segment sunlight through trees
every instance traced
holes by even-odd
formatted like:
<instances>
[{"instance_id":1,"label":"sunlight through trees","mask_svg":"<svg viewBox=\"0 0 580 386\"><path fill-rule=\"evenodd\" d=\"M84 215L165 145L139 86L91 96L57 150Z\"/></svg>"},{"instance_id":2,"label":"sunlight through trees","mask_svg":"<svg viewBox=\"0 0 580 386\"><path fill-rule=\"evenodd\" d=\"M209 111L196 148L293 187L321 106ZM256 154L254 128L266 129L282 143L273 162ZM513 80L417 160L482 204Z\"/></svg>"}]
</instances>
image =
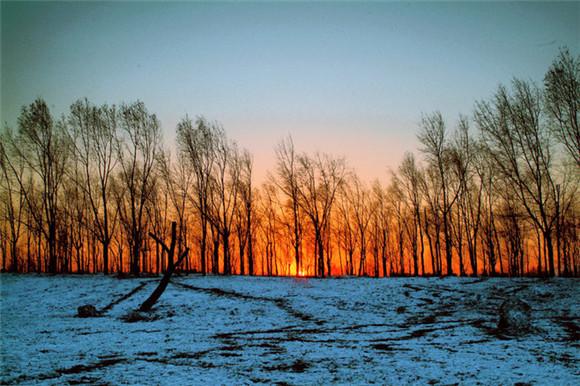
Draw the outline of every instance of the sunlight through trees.
<instances>
[{"instance_id":1,"label":"sunlight through trees","mask_svg":"<svg viewBox=\"0 0 580 386\"><path fill-rule=\"evenodd\" d=\"M542 86L515 78L510 85L500 85L492 96L476 102L472 116L460 116L454 124L437 111L423 115L417 129L420 155L407 153L399 166L391 171L388 187L376 181L363 181L343 158L321 153L307 154L295 148L291 136L282 140L274 149L277 161L267 179L258 186L253 179L253 156L234 142L219 123L200 117L193 120L186 116L177 125L177 150L173 155L163 147L159 120L142 102L97 106L84 98L73 103L66 117L55 117L41 98L22 108L16 129L5 127L0 144L0 218L2 269L11 272L158 274L174 267L162 243L173 235L177 257L191 250L180 267L181 271L216 274L316 276L354 275L379 277L401 275L554 275L579 276L580 252L578 244L580 139L578 112L580 89L580 59L563 48L548 70ZM151 233L160 238L156 242L146 235Z\"/></svg>"}]
</instances>

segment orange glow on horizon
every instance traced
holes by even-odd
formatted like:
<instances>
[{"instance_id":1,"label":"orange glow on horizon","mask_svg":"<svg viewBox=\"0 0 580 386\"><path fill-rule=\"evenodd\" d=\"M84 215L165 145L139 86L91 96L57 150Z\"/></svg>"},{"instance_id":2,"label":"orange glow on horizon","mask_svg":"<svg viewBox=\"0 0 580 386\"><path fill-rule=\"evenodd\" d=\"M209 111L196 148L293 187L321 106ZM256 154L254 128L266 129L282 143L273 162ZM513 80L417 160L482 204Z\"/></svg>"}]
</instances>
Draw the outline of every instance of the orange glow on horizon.
<instances>
[{"instance_id":1,"label":"orange glow on horizon","mask_svg":"<svg viewBox=\"0 0 580 386\"><path fill-rule=\"evenodd\" d=\"M289 270L288 271L290 276L297 277L305 277L309 275L307 269L306 270L303 266L301 269L297 270L296 265L293 261L289 266Z\"/></svg>"}]
</instances>

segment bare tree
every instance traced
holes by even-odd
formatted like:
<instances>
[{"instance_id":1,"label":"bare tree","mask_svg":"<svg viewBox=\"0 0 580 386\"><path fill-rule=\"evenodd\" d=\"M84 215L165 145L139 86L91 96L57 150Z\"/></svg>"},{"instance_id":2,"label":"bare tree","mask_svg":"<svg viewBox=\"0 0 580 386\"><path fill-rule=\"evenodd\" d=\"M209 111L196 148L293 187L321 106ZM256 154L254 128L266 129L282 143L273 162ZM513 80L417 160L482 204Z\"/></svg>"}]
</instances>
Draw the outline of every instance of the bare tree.
<instances>
[{"instance_id":1,"label":"bare tree","mask_svg":"<svg viewBox=\"0 0 580 386\"><path fill-rule=\"evenodd\" d=\"M211 203L210 220L216 227L222 239L222 247L224 267L223 273L229 276L232 272L230 241L236 210L240 185L240 174L241 172L239 151L235 143L228 141L225 135L217 139L215 169L212 181L215 189L215 194Z\"/></svg>"},{"instance_id":2,"label":"bare tree","mask_svg":"<svg viewBox=\"0 0 580 386\"><path fill-rule=\"evenodd\" d=\"M358 274L361 275L364 271L364 267L367 255L368 237L368 230L371 219L371 201L369 192L367 189L356 175L352 175L350 179L344 180L349 182L342 185L344 193L350 203L351 213L351 217L349 220L353 222L355 226L355 231L357 235L357 240L356 244L359 248L359 265ZM378 274L378 269L375 265L375 274Z\"/></svg>"},{"instance_id":3,"label":"bare tree","mask_svg":"<svg viewBox=\"0 0 580 386\"><path fill-rule=\"evenodd\" d=\"M580 140L578 121L580 58L563 48L546 73L542 87L515 79L510 87L501 86L491 99L476 104L473 120L481 135L475 139L468 119L462 115L452 136L439 112L423 116L418 137L424 157L421 163L408 152L385 190L378 182L368 185L346 171L345 161L325 155L296 153L291 136L285 139L274 149L277 160L273 174L263 186L254 188L252 178L253 161L249 152L238 149L218 123L199 118L193 122L187 116L177 124L178 156L174 159L160 150L161 133L156 117L139 102L117 108L109 105L95 106L85 99L73 103L67 116L56 120L41 99L23 108L15 135L8 128L0 140L0 241L2 269L45 272L129 271L134 274L175 269L161 240L169 239L169 218L176 219L172 235L174 255L181 256L192 242L199 245L199 255L184 258L184 269L227 274L312 274L322 277L338 272L351 275L444 274L523 275L527 274L578 275L580 264L578 241ZM157 237L156 244L146 236L149 232Z\"/></svg>"},{"instance_id":4,"label":"bare tree","mask_svg":"<svg viewBox=\"0 0 580 386\"><path fill-rule=\"evenodd\" d=\"M461 117L455 138L453 163L456 176L459 182L460 194L458 200L458 219L462 224L464 229L458 227L464 234L467 247L472 275L476 277L478 270L477 243L482 220L483 194L486 179L491 175L491 165L487 165L479 145L472 140L469 134L469 125L466 117ZM458 235L457 240L457 247L460 260L460 273L464 276L465 270L463 262L462 235Z\"/></svg>"},{"instance_id":5,"label":"bare tree","mask_svg":"<svg viewBox=\"0 0 580 386\"><path fill-rule=\"evenodd\" d=\"M211 189L211 178L216 158L216 154L217 140L222 134L223 129L217 124L213 124L201 117L197 119L194 126L190 118L186 117L177 125L177 140L181 150L189 160L194 174L194 178L193 197L192 201L199 215L200 229L201 234L200 239L200 256L201 270L203 274L207 274L208 231L210 215Z\"/></svg>"},{"instance_id":6,"label":"bare tree","mask_svg":"<svg viewBox=\"0 0 580 386\"><path fill-rule=\"evenodd\" d=\"M156 183L155 168L156 158L158 154L161 139L159 122L154 114L150 114L142 102L137 102L130 105L123 105L120 109L119 123L124 135L119 151L120 169L120 183L123 193L120 208L121 219L125 230L128 234L128 239L130 254L130 273L137 275L141 272L141 268L144 264L140 263L142 247L146 233L145 211L147 202L151 197Z\"/></svg>"},{"instance_id":7,"label":"bare tree","mask_svg":"<svg viewBox=\"0 0 580 386\"><path fill-rule=\"evenodd\" d=\"M447 141L447 130L442 116L440 112L436 112L431 115L424 116L421 123L421 131L418 138L423 146L421 150L426 156L428 161L436 172L440 186L440 191L441 195L439 208L443 225L443 231L445 246L445 255L448 275L453 275L452 258L452 239L450 219L453 206L458 196L459 190L453 187L450 180L451 176L450 169L451 164L450 159L451 153Z\"/></svg>"},{"instance_id":8,"label":"bare tree","mask_svg":"<svg viewBox=\"0 0 580 386\"><path fill-rule=\"evenodd\" d=\"M0 137L0 171L2 178L0 185L0 191L3 205L2 214L0 219L6 226L5 234L2 239L10 244L10 255L11 263L9 271L14 272L18 272L18 252L17 247L20 236L21 236L22 218L25 211L25 198L24 185L19 184L18 181L24 181L24 164L21 158L12 160L9 157L7 146L12 139L12 133L7 129L6 133ZM6 271L6 261L7 249L5 245L3 248L3 258L2 269Z\"/></svg>"},{"instance_id":9,"label":"bare tree","mask_svg":"<svg viewBox=\"0 0 580 386\"><path fill-rule=\"evenodd\" d=\"M262 185L263 198L261 202L261 219L260 224L262 240L262 275L272 276L276 271L276 266L278 243L280 239L280 227L279 214L277 210L279 207L276 185L267 182Z\"/></svg>"},{"instance_id":10,"label":"bare tree","mask_svg":"<svg viewBox=\"0 0 580 386\"><path fill-rule=\"evenodd\" d=\"M295 265L297 274L302 269L301 264L301 256L303 233L303 227L301 219L300 197L298 183L298 164L297 155L294 148L294 144L291 137L289 137L280 143L276 149L277 165L278 187L284 193L288 199L288 208L291 214L292 241L294 254Z\"/></svg>"},{"instance_id":11,"label":"bare tree","mask_svg":"<svg viewBox=\"0 0 580 386\"><path fill-rule=\"evenodd\" d=\"M339 247L345 251L345 265L347 274L353 276L355 273L355 268L354 255L357 244L356 226L353 220L354 210L352 201L346 188L347 184L345 184L339 191L339 196L337 202L337 212L338 226L337 235ZM359 268L358 273L360 276L361 266L364 270L364 262L359 261Z\"/></svg>"},{"instance_id":12,"label":"bare tree","mask_svg":"<svg viewBox=\"0 0 580 386\"><path fill-rule=\"evenodd\" d=\"M553 160L549 132L542 116L541 91L532 84L516 79L513 83L513 95L504 86L500 86L491 102L478 102L476 106L475 118L489 152L502 176L510 185L517 194L519 201L535 224L541 231L547 252L550 276L555 274L554 260L553 233L557 215L556 183L553 177Z\"/></svg>"},{"instance_id":13,"label":"bare tree","mask_svg":"<svg viewBox=\"0 0 580 386\"><path fill-rule=\"evenodd\" d=\"M169 229L167 221L166 221L170 214L170 192L166 188L165 184L156 184L149 200L145 206L146 216L146 220L150 233L163 237L168 233ZM160 243L155 243L152 247L146 238L142 250L149 258L149 262L145 259L146 264L141 267L142 271L148 271L158 273L162 272L165 273L168 266L165 260L167 252ZM158 165L160 170L159 175L163 181L162 166ZM160 157L158 164L163 164L163 157ZM152 251L154 251L154 259L152 256Z\"/></svg>"},{"instance_id":14,"label":"bare tree","mask_svg":"<svg viewBox=\"0 0 580 386\"><path fill-rule=\"evenodd\" d=\"M316 275L320 277L325 277L324 240L324 231L330 216L331 211L338 188L343 184L346 167L343 159L336 159L326 155L317 154L313 157L303 154L298 157L299 168L298 172L299 201L300 205L310 220L314 231L316 263Z\"/></svg>"},{"instance_id":15,"label":"bare tree","mask_svg":"<svg viewBox=\"0 0 580 386\"><path fill-rule=\"evenodd\" d=\"M406 274L405 263L405 242L408 238L409 233L407 230L413 213L404 205L405 197L402 189L400 180L393 178L389 184L387 193L389 201L388 202L390 211L393 215L391 227L392 225L394 232L393 242L395 242L398 255L398 259L391 259L391 274L404 275Z\"/></svg>"},{"instance_id":16,"label":"bare tree","mask_svg":"<svg viewBox=\"0 0 580 386\"><path fill-rule=\"evenodd\" d=\"M104 105L100 107L94 106L86 99L75 102L70 108L69 125L74 138L76 160L81 164L83 175L82 181L77 181L79 187L84 188L94 219L94 231L102 245L103 261L103 273L108 275L110 266L109 261L109 251L117 215L115 206L111 204L111 181L114 169L118 161L118 145L117 130L118 114L115 106Z\"/></svg>"},{"instance_id":17,"label":"bare tree","mask_svg":"<svg viewBox=\"0 0 580 386\"><path fill-rule=\"evenodd\" d=\"M254 276L254 252L253 248L254 230L253 222L254 210L254 200L252 182L252 172L253 162L251 154L246 149L241 153L240 160L239 196L240 200L239 206L236 211L237 215L237 230L239 251L240 269L240 274L245 275L245 263L244 258L247 249L248 267L248 273Z\"/></svg>"},{"instance_id":18,"label":"bare tree","mask_svg":"<svg viewBox=\"0 0 580 386\"><path fill-rule=\"evenodd\" d=\"M500 231L499 232L503 237L507 254L507 269L510 276L518 276L523 275L525 269L524 262L524 255L525 233L524 231L526 219L522 211L516 196L509 187L506 189L502 189L501 202L496 209ZM496 274L496 268L497 258L491 258L488 260L489 270L492 276ZM542 245L538 238L538 248ZM542 254L538 252L538 257ZM537 267L541 268L541 264Z\"/></svg>"},{"instance_id":19,"label":"bare tree","mask_svg":"<svg viewBox=\"0 0 580 386\"><path fill-rule=\"evenodd\" d=\"M169 152L165 152L159 159L160 174L163 180L165 189L172 207L172 211L175 215L177 219L177 255L180 256L187 244L188 228L187 214L186 211L188 199L192 190L191 186L193 183L194 175L187 159L186 154L182 152L177 155L175 162L172 162ZM189 259L185 261L185 269L189 269Z\"/></svg>"},{"instance_id":20,"label":"bare tree","mask_svg":"<svg viewBox=\"0 0 580 386\"><path fill-rule=\"evenodd\" d=\"M59 213L61 216L61 223L59 229L59 243L61 247L68 247L60 253L64 257L63 266L65 270L72 273L73 249L76 253L77 270L81 270L81 256L83 245L87 243L87 239L91 238L98 237L94 216L88 198L87 186L91 186L85 180L85 171L78 160L74 153L74 145L76 138L72 137L73 151L71 158L71 162L67 168L66 174L67 178L63 185L63 194L66 198L59 209ZM98 257L96 251L92 254L93 268L92 272L97 272L98 268Z\"/></svg>"},{"instance_id":21,"label":"bare tree","mask_svg":"<svg viewBox=\"0 0 580 386\"><path fill-rule=\"evenodd\" d=\"M578 227L574 224L578 223L580 208L580 197L577 190L580 189L580 176L575 166L570 165L564 168L561 174L561 178L556 190L558 204L557 207L558 211L557 216L556 231L558 259L558 273L565 276L576 275L577 270L576 266L580 257L578 253L578 247L573 247L574 243L577 243L578 235Z\"/></svg>"},{"instance_id":22,"label":"bare tree","mask_svg":"<svg viewBox=\"0 0 580 386\"><path fill-rule=\"evenodd\" d=\"M553 124L553 131L558 139L565 147L568 152L575 161L577 166L580 166L580 121L578 115L578 110L580 106L580 56L575 57L571 55L568 49L562 48L544 78L546 107L548 111Z\"/></svg>"},{"instance_id":23,"label":"bare tree","mask_svg":"<svg viewBox=\"0 0 580 386\"><path fill-rule=\"evenodd\" d=\"M168 255L168 264L167 269L157 287L147 299L143 302L139 308L139 311L146 312L150 311L154 305L158 300L165 290L170 281L172 275L176 269L186 257L190 248L186 248L182 254L178 255L178 259L174 262L175 249L176 245L176 222L171 222L171 240L169 246L159 237L151 232L150 235L157 243L161 245L163 249Z\"/></svg>"},{"instance_id":24,"label":"bare tree","mask_svg":"<svg viewBox=\"0 0 580 386\"><path fill-rule=\"evenodd\" d=\"M20 186L26 202L37 224L41 224L40 230L45 237L48 245L48 262L47 271L51 273L57 273L57 246L58 212L61 187L69 154L70 146L64 120L55 122L44 100L38 99L31 104L23 108L18 120L18 134L9 145L15 157L22 160L30 172L42 187L42 207L40 212L34 203L30 190L24 189L25 183L25 176L17 177L17 181ZM19 176L13 164L9 162L9 167L14 171L13 176Z\"/></svg>"},{"instance_id":25,"label":"bare tree","mask_svg":"<svg viewBox=\"0 0 580 386\"><path fill-rule=\"evenodd\" d=\"M391 255L391 249L389 245L390 233L390 227L391 213L388 207L388 199L385 190L378 180L375 180L372 184L371 190L373 211L372 216L373 238L373 243L380 257L383 277L387 277L388 263L389 256Z\"/></svg>"},{"instance_id":26,"label":"bare tree","mask_svg":"<svg viewBox=\"0 0 580 386\"><path fill-rule=\"evenodd\" d=\"M408 207L408 211L412 213L412 221L407 223L408 235L411 246L413 262L413 273L415 276L419 275L419 261L421 265L421 272L425 273L424 262L424 253L421 220L421 203L422 199L421 194L422 174L416 163L413 153L406 153L399 168L400 184L399 184L406 198L405 202ZM395 178L399 178L395 175L392 176ZM421 243L421 248L418 247Z\"/></svg>"}]
</instances>

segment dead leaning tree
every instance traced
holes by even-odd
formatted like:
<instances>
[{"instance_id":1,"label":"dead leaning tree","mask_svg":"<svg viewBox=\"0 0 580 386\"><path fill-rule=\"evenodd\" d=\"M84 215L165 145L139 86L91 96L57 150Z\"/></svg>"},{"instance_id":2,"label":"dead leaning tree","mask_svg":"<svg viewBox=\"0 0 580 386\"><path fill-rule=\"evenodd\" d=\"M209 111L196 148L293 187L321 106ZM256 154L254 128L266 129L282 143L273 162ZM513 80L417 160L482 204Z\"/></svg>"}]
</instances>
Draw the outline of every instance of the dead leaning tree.
<instances>
[{"instance_id":1,"label":"dead leaning tree","mask_svg":"<svg viewBox=\"0 0 580 386\"><path fill-rule=\"evenodd\" d=\"M171 224L171 240L169 248L166 243L154 234L150 232L149 235L167 252L168 258L168 266L159 284L150 296L143 302L139 308L140 313L150 311L153 306L158 300L166 288L175 270L182 262L188 254L190 248L186 248L183 253L179 256L178 260L174 264L174 258L176 242L176 223L174 220Z\"/></svg>"},{"instance_id":2,"label":"dead leaning tree","mask_svg":"<svg viewBox=\"0 0 580 386\"><path fill-rule=\"evenodd\" d=\"M168 253L168 267L156 289L152 293L141 305L139 309L128 314L124 319L128 321L135 321L148 319L139 314L139 312L147 312L151 310L154 305L158 300L165 290L175 270L188 255L189 249L187 247L174 264L174 260L176 241L176 222L172 222L171 227L171 242L169 247L157 236L151 233L150 236ZM101 310L97 310L95 306L89 304L78 307L77 312L77 316L83 318L103 316L113 305L119 302L118 299ZM137 292L140 288L139 287L126 296L125 294L125 298ZM142 283L141 288L146 283Z\"/></svg>"}]
</instances>

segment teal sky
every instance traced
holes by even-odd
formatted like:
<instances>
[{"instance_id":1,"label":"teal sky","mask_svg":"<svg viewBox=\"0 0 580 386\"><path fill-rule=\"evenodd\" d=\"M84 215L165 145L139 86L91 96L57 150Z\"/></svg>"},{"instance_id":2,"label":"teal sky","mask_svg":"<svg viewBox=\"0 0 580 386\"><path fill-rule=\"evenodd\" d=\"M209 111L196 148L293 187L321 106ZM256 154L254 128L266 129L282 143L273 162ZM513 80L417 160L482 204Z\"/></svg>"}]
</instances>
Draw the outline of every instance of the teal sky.
<instances>
[{"instance_id":1,"label":"teal sky","mask_svg":"<svg viewBox=\"0 0 580 386\"><path fill-rule=\"evenodd\" d=\"M506 83L514 76L540 81L561 45L578 55L580 40L580 2L558 3L209 3L126 2L36 3L1 1L1 120L13 127L21 107L39 96L45 98L56 114L64 113L76 98L87 97L96 104L141 100L162 120L166 145L172 147L176 122L186 114L222 121L230 137L254 152L258 178L274 166L274 146L283 137L292 133L299 150L319 150L345 156L363 177L385 177L388 166L395 167L405 151L417 148L415 136L421 113L440 109L452 126L459 113L470 114L475 100L488 97L500 82Z\"/></svg>"}]
</instances>

